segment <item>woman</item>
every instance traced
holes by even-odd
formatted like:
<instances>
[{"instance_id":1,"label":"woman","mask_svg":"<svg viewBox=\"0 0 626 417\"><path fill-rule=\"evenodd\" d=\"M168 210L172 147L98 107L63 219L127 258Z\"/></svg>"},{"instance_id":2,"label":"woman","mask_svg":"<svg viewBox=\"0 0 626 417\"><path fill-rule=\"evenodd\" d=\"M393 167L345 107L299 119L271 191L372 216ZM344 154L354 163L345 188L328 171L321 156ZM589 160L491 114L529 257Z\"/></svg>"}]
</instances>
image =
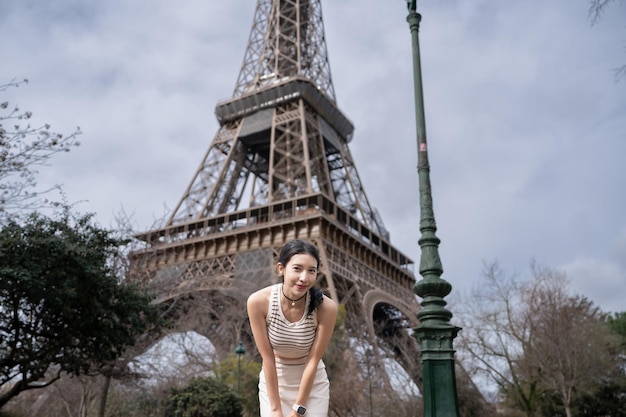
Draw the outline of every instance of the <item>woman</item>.
<instances>
[{"instance_id":1,"label":"woman","mask_svg":"<svg viewBox=\"0 0 626 417\"><path fill-rule=\"evenodd\" d=\"M295 240L286 244L279 255L277 269L282 281L253 293L248 299L247 306L252 332L262 360L259 387L261 417L326 417L328 413L330 387L322 357L331 338L337 314L337 304L314 286L318 276L319 256L316 246L308 242Z\"/></svg>"}]
</instances>

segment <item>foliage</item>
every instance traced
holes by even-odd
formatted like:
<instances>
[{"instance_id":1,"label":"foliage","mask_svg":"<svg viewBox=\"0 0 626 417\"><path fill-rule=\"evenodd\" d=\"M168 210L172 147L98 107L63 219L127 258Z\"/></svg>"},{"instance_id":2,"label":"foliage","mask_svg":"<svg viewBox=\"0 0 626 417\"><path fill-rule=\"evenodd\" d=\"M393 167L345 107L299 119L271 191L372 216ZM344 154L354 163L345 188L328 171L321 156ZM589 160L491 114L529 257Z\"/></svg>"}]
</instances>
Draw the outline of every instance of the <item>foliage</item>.
<instances>
[{"instance_id":1,"label":"foliage","mask_svg":"<svg viewBox=\"0 0 626 417\"><path fill-rule=\"evenodd\" d=\"M459 415L465 417L490 417L496 415L496 410L494 406L485 399L479 389L471 379L471 377L463 367L461 363L457 361L455 365L456 386L458 399Z\"/></svg>"},{"instance_id":2,"label":"foliage","mask_svg":"<svg viewBox=\"0 0 626 417\"><path fill-rule=\"evenodd\" d=\"M620 337L621 343L622 354L626 354L626 312L613 313L615 314L607 316L607 323L612 332Z\"/></svg>"},{"instance_id":3,"label":"foliage","mask_svg":"<svg viewBox=\"0 0 626 417\"><path fill-rule=\"evenodd\" d=\"M230 387L232 391L237 393L240 398L242 406L246 415L254 416L259 415L259 402L258 391L259 375L261 368L261 364L248 359L247 355L243 354L240 360L234 352L224 360L216 364L213 369L216 378L226 385Z\"/></svg>"},{"instance_id":4,"label":"foliage","mask_svg":"<svg viewBox=\"0 0 626 417\"><path fill-rule=\"evenodd\" d=\"M165 412L165 402L170 389L160 386L151 386L143 388L135 389L119 384L112 390L111 397L108 402L107 415L118 417L146 417L163 416Z\"/></svg>"},{"instance_id":5,"label":"foliage","mask_svg":"<svg viewBox=\"0 0 626 417\"><path fill-rule=\"evenodd\" d=\"M41 197L54 189L60 190L60 186L56 185L47 190L33 191L37 185L35 168L46 164L53 155L62 152L68 152L73 148L81 145L76 138L82 133L78 127L74 132L67 136L50 130L51 126L47 124L39 127L32 127L28 122L32 116L32 111L22 111L17 107L9 106L9 101L0 101L0 216L6 216L7 211L28 208L39 208L55 204ZM16 87L29 82L25 80L18 82L13 80L6 84L0 86L0 93L11 87Z\"/></svg>"},{"instance_id":6,"label":"foliage","mask_svg":"<svg viewBox=\"0 0 626 417\"><path fill-rule=\"evenodd\" d=\"M591 393L584 393L576 395L573 402L573 415L579 417L626 417L626 397L624 394L626 391L626 384L622 375L622 379L610 379L608 380ZM565 416L564 411L559 414L555 412L550 415L556 416L560 415Z\"/></svg>"},{"instance_id":7,"label":"foliage","mask_svg":"<svg viewBox=\"0 0 626 417\"><path fill-rule=\"evenodd\" d=\"M576 396L593 393L612 372L612 360L611 353L615 345L615 340L603 324L603 316L599 309L584 297L578 296L567 297L556 282L538 295L533 301L535 313L535 320L532 330L534 334L532 344L522 362L526 366L537 371L541 378L540 386L546 393L555 393L565 412L568 417L572 415Z\"/></svg>"},{"instance_id":8,"label":"foliage","mask_svg":"<svg viewBox=\"0 0 626 417\"><path fill-rule=\"evenodd\" d=\"M473 376L487 379L490 385L495 384L502 396L512 402L514 407L531 417L535 414L540 393L538 389L538 375L522 375L518 367L518 359L523 356L525 346L530 344L529 328L530 320L524 308L522 296L525 292L525 286L512 277L506 277L497 264L485 265L484 277L486 282L472 294L471 301L466 304L468 312L457 309L457 319L463 329L458 338L459 354L469 356L466 365Z\"/></svg>"},{"instance_id":9,"label":"foliage","mask_svg":"<svg viewBox=\"0 0 626 417\"><path fill-rule=\"evenodd\" d=\"M0 395L0 407L22 391L46 386L58 380L62 372L78 375L95 372L120 357L124 350L135 343L136 338L157 322L157 307L151 303L151 297L130 285L121 285L111 266L123 242L92 223L92 215L74 216L67 209L51 218L35 213L25 218L22 225L15 218L7 220L0 232L0 387L6 388ZM52 377L46 377L46 372L53 372Z\"/></svg>"},{"instance_id":10,"label":"foliage","mask_svg":"<svg viewBox=\"0 0 626 417\"><path fill-rule=\"evenodd\" d=\"M216 378L193 378L186 387L172 389L167 401L165 417L240 417L242 413L243 409L240 399L234 391L229 387Z\"/></svg>"},{"instance_id":11,"label":"foliage","mask_svg":"<svg viewBox=\"0 0 626 417\"><path fill-rule=\"evenodd\" d=\"M615 352L615 339L604 324L604 316L592 302L581 296L567 294L567 277L561 272L533 264L531 279L522 280L517 277L507 277L495 263L486 266L485 273L486 282L475 290L462 323L464 329L460 336L460 352L468 357L471 373L485 376L498 387L504 405L530 416L536 415L540 409L555 412L559 403L565 415L572 416L575 411L578 398L598 391L613 374L615 367L611 352Z\"/></svg>"},{"instance_id":12,"label":"foliage","mask_svg":"<svg viewBox=\"0 0 626 417\"><path fill-rule=\"evenodd\" d=\"M612 367L611 372L604 375L599 385L593 392L587 393L582 393L574 398L574 403L575 415L589 417L626 417L626 311L608 316L606 323L611 332L618 339L615 348L612 352Z\"/></svg>"}]
</instances>

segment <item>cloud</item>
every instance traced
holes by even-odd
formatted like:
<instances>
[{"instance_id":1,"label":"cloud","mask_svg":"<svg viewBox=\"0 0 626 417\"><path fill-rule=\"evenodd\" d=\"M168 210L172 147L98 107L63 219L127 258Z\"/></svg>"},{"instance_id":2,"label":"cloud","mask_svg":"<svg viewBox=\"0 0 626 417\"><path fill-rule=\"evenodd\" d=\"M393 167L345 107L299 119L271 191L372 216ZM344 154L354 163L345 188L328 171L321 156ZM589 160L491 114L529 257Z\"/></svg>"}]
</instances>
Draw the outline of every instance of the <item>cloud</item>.
<instances>
[{"instance_id":1,"label":"cloud","mask_svg":"<svg viewBox=\"0 0 626 417\"><path fill-rule=\"evenodd\" d=\"M610 70L626 62L620 43L626 36L620 16L614 12L592 27L587 19L587 4L558 0L547 3L486 0L468 1L421 2L420 45L432 187L445 278L459 291L480 279L483 261L497 259L507 270L524 271L533 257L546 264L565 267L576 283L585 283L585 273L604 283L588 289L603 308L615 308L617 296L626 297L618 256L623 256L626 171L623 167L626 97L623 83L615 84ZM84 132L81 148L56 158L51 166L42 168L40 184L62 182L70 201L85 201L78 207L96 213L103 224L109 224L121 207L135 214L137 223L146 229L178 203L218 128L213 106L232 94L245 51L254 12L253 1L205 2L189 0L173 3L62 0L49 3L27 0L4 5L0 20L0 37L12 40L3 44L2 79L29 77L31 83L2 95L34 113L34 123L51 123L56 130L69 133L79 124ZM350 148L370 203L377 208L390 232L393 245L419 262L419 203L411 42L404 3L347 0L323 2L327 44L338 106L357 127Z\"/></svg>"},{"instance_id":2,"label":"cloud","mask_svg":"<svg viewBox=\"0 0 626 417\"><path fill-rule=\"evenodd\" d=\"M566 272L575 292L601 304L602 309L607 312L623 312L625 308L623 294L618 289L623 288L626 284L626 268L623 261L621 263L615 260L609 259L604 260L589 258L578 258L560 267Z\"/></svg>"}]
</instances>

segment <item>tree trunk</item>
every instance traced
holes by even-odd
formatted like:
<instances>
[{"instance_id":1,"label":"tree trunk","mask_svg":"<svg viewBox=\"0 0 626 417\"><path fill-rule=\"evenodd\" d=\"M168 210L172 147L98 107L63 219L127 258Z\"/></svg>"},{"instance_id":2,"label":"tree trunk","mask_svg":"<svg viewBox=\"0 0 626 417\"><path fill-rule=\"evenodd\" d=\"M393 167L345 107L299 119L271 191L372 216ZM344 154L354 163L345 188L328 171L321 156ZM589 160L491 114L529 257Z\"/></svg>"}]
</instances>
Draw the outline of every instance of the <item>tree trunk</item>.
<instances>
[{"instance_id":1,"label":"tree trunk","mask_svg":"<svg viewBox=\"0 0 626 417\"><path fill-rule=\"evenodd\" d=\"M99 409L98 413L98 417L105 417L106 403L108 395L108 391L109 389L111 376L106 374L104 383L102 389Z\"/></svg>"},{"instance_id":2,"label":"tree trunk","mask_svg":"<svg viewBox=\"0 0 626 417\"><path fill-rule=\"evenodd\" d=\"M23 391L23 385L24 387L23 381L18 381L20 382L15 383L11 388L6 391L3 392L0 396L0 409L14 397L18 395L19 395L19 393Z\"/></svg>"}]
</instances>

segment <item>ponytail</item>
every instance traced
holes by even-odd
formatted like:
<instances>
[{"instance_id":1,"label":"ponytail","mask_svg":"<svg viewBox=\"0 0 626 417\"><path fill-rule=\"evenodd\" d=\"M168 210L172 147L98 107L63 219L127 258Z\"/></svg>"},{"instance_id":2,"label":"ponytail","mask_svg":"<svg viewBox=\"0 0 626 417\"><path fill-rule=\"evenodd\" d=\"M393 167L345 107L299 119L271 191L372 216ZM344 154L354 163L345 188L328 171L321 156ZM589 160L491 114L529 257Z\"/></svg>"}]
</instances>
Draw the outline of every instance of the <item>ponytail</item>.
<instances>
[{"instance_id":1,"label":"ponytail","mask_svg":"<svg viewBox=\"0 0 626 417\"><path fill-rule=\"evenodd\" d=\"M307 316L312 314L322 303L323 301L323 294L322 290L316 287L311 287L309 291L310 295L310 300L308 309Z\"/></svg>"}]
</instances>

